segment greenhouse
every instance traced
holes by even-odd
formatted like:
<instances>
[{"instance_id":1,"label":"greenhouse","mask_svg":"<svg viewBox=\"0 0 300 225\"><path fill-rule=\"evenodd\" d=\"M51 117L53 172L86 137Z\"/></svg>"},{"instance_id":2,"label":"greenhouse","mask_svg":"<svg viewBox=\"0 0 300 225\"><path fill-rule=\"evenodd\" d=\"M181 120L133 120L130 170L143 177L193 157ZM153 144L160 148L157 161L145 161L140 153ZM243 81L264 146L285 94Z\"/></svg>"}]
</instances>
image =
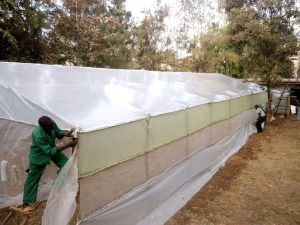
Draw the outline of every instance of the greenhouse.
<instances>
[{"instance_id":1,"label":"greenhouse","mask_svg":"<svg viewBox=\"0 0 300 225\"><path fill-rule=\"evenodd\" d=\"M252 106L266 104L267 94L263 86L215 73L164 72L137 70L124 70L65 66L0 62L0 157L1 161L0 200L0 208L21 204L23 184L26 173L32 131L40 116L46 115L52 118L61 129L76 128L78 145L74 152L68 151L70 159L53 184L56 170L54 166L49 167L44 175L40 187L39 200L48 199L43 219L43 224L67 224L74 214L80 224L130 225L137 224L163 224L193 196L206 183L231 155L241 149L255 129L253 124L257 116Z\"/></svg>"}]
</instances>

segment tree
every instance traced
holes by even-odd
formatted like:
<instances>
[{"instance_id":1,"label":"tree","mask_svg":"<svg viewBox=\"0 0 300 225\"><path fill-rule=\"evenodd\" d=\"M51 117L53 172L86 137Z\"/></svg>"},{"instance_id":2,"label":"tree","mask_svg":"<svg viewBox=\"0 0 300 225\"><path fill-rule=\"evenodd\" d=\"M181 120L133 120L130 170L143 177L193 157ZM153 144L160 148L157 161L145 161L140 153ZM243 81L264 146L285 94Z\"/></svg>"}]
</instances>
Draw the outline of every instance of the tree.
<instances>
[{"instance_id":1,"label":"tree","mask_svg":"<svg viewBox=\"0 0 300 225\"><path fill-rule=\"evenodd\" d=\"M43 41L43 33L42 29L44 24L44 14L41 9L44 1L34 1L26 0L20 1L4 0L0 2L0 60L14 61L25 62L32 62L36 63L42 61Z\"/></svg>"},{"instance_id":2,"label":"tree","mask_svg":"<svg viewBox=\"0 0 300 225\"><path fill-rule=\"evenodd\" d=\"M219 4L219 1L209 0L175 0L170 10L170 13L172 20L169 33L171 33L172 40L176 45L176 47L179 51L180 55L184 55L185 51L193 46L193 42L198 41L201 36L209 31L209 29L213 24L222 23L224 15L221 11L223 11Z\"/></svg>"},{"instance_id":3,"label":"tree","mask_svg":"<svg viewBox=\"0 0 300 225\"><path fill-rule=\"evenodd\" d=\"M191 44L190 49L192 54L189 58L191 59L188 62L190 70L197 72L216 72L235 77L240 77L241 67L240 61L238 55L229 48L227 41L227 34L226 36L227 29L226 27L222 28L215 26L210 29L208 33L202 34L198 42Z\"/></svg>"},{"instance_id":4,"label":"tree","mask_svg":"<svg viewBox=\"0 0 300 225\"><path fill-rule=\"evenodd\" d=\"M142 20L141 24L136 26L133 33L134 37L134 54L135 68L139 69L154 70L169 70L163 67L172 64L175 60L175 52L170 48L171 42L170 38L164 35L165 30L166 26L164 22L165 19L168 14L168 9L165 7L160 7L158 4L157 7L152 13L150 10L146 12L146 17Z\"/></svg>"},{"instance_id":5,"label":"tree","mask_svg":"<svg viewBox=\"0 0 300 225\"><path fill-rule=\"evenodd\" d=\"M132 39L131 31L132 27L131 20L131 14L125 10L124 5L125 0L112 0L108 1L94 0L85 1L73 0L64 0L62 7L58 8L53 24L53 28L48 34L49 40L47 44L47 54L46 58L48 63L58 63L63 64L67 63L75 65L114 68L126 68L130 67L131 61L131 55Z\"/></svg>"},{"instance_id":6,"label":"tree","mask_svg":"<svg viewBox=\"0 0 300 225\"><path fill-rule=\"evenodd\" d=\"M106 11L103 15L100 26L98 26L97 33L92 40L94 43L94 47L91 52L92 60L94 63L90 66L101 66L113 68L132 68L132 59L133 55L132 51L133 45L133 25L130 12L126 11L124 4L126 0L113 0L106 2Z\"/></svg>"},{"instance_id":7,"label":"tree","mask_svg":"<svg viewBox=\"0 0 300 225\"><path fill-rule=\"evenodd\" d=\"M257 79L266 84L268 90L269 110L271 103L270 87L278 83L284 77L290 77L292 74L292 63L289 57L297 51L297 39L294 33L293 25L293 21L299 14L294 0L241 0L237 1L233 0L225 0L225 8L228 15L228 42L230 47L240 56L243 63L243 73L244 77L251 77Z\"/></svg>"}]
</instances>

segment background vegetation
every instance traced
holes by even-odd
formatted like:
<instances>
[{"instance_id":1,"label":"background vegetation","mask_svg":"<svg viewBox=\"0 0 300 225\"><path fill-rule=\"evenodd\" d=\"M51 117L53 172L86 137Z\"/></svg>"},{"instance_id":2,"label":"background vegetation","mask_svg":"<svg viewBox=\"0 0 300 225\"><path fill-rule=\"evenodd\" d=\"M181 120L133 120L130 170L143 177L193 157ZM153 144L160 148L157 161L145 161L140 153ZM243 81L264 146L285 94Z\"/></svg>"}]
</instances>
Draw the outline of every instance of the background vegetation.
<instances>
[{"instance_id":1,"label":"background vegetation","mask_svg":"<svg viewBox=\"0 0 300 225\"><path fill-rule=\"evenodd\" d=\"M45 0L1 0L0 5L0 61L11 61L86 66L114 68L207 72L218 72L238 78L256 78L266 83L269 88L283 77L288 77L292 75L293 66L289 57L297 53L297 35L294 29L299 20L299 11L294 0L218 0L219 11L225 15L226 21L220 21L208 10L217 1L199 0L177 0L180 14L175 15L180 20L174 33L168 31L166 20L172 11L167 7L158 2L155 8L146 12L143 20L135 21L130 13L125 7L125 0L63 0L59 1Z\"/></svg>"}]
</instances>

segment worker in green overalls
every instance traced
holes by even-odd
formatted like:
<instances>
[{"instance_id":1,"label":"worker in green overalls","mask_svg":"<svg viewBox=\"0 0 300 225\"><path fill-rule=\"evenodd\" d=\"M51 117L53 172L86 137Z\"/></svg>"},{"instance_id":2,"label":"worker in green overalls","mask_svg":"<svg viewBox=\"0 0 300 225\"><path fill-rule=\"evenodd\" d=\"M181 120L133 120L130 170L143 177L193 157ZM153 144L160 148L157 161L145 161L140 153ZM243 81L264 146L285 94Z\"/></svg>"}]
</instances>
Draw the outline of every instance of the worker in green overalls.
<instances>
[{"instance_id":1,"label":"worker in green overalls","mask_svg":"<svg viewBox=\"0 0 300 225\"><path fill-rule=\"evenodd\" d=\"M58 173L68 160L67 156L60 151L62 151L70 147L74 147L77 143L77 139L70 139L67 143L57 146L55 144L55 138L61 139L66 136L67 137L72 137L73 130L67 131L61 131L57 126L55 122L50 118L46 116L41 116L38 121L39 126L36 126L32 133L32 144L30 149L29 160L29 168L28 175L25 182L24 186L23 199L23 205L21 209L25 213L29 213L33 211L33 207L28 203L32 203L36 202L37 195L39 182L45 168L51 161L55 163L59 168Z\"/></svg>"}]
</instances>

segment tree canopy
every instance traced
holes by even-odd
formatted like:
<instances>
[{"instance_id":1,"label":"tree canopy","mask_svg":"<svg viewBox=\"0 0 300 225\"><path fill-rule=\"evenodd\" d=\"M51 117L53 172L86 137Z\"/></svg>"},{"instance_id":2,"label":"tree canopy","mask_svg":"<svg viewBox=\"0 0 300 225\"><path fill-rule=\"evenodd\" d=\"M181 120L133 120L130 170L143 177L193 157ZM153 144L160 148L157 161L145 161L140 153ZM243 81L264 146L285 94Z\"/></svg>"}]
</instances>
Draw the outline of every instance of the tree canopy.
<instances>
[{"instance_id":1,"label":"tree canopy","mask_svg":"<svg viewBox=\"0 0 300 225\"><path fill-rule=\"evenodd\" d=\"M0 60L54 64L60 64L114 68L133 68L158 70L162 69L161 64L170 58L174 59L175 53L168 46L169 40L163 38L165 27L164 19L167 15L168 11L166 7L160 5L153 11L149 11L145 13L145 18L139 23L134 21L130 12L126 10L124 4L126 0L94 0L82 1L78 0L46 1L41 1L25 0L21 1L9 0L2 0L0 4Z\"/></svg>"},{"instance_id":2,"label":"tree canopy","mask_svg":"<svg viewBox=\"0 0 300 225\"><path fill-rule=\"evenodd\" d=\"M228 13L228 44L242 59L244 68L243 73L244 77L254 77L258 78L269 86L276 83L280 77L290 77L293 72L292 62L289 59L290 56L297 53L297 39L294 30L292 21L300 15L295 5L295 1L287 0L244 1L236 1L228 0L226 9Z\"/></svg>"},{"instance_id":3,"label":"tree canopy","mask_svg":"<svg viewBox=\"0 0 300 225\"><path fill-rule=\"evenodd\" d=\"M268 87L269 107L270 109L270 88L274 85L279 83L282 78L287 78L292 76L293 72L293 64L289 57L297 53L297 38L295 34L293 21L299 17L299 13L294 0L266 0L262 1L256 0L239 0L241 1L225 0L225 8L228 15L228 41L229 47L235 51L239 56L243 68L242 73L243 77L250 77L261 81Z\"/></svg>"},{"instance_id":4,"label":"tree canopy","mask_svg":"<svg viewBox=\"0 0 300 225\"><path fill-rule=\"evenodd\" d=\"M289 57L297 52L297 37L294 30L294 24L299 21L299 11L294 0L221 0L217 1L209 0L177 0L175 11L161 4L159 0L155 7L150 10L144 12L145 17L140 21L134 20L130 12L125 7L126 0L64 0L58 1L46 0L1 0L0 5L0 60L54 64L89 66L96 67L159 70L193 71L198 72L217 72L240 78L254 78L266 83L269 88L283 77L290 77L292 73L292 63ZM168 16L175 16L173 27L166 23ZM226 15L227 21L219 22L222 13ZM212 14L217 9L218 13Z\"/></svg>"},{"instance_id":5,"label":"tree canopy","mask_svg":"<svg viewBox=\"0 0 300 225\"><path fill-rule=\"evenodd\" d=\"M18 61L25 62L42 62L43 37L42 27L44 27L44 14L41 10L42 5L42 1L34 1L26 0L20 1L7 0L3 1L0 1L0 60Z\"/></svg>"}]
</instances>

